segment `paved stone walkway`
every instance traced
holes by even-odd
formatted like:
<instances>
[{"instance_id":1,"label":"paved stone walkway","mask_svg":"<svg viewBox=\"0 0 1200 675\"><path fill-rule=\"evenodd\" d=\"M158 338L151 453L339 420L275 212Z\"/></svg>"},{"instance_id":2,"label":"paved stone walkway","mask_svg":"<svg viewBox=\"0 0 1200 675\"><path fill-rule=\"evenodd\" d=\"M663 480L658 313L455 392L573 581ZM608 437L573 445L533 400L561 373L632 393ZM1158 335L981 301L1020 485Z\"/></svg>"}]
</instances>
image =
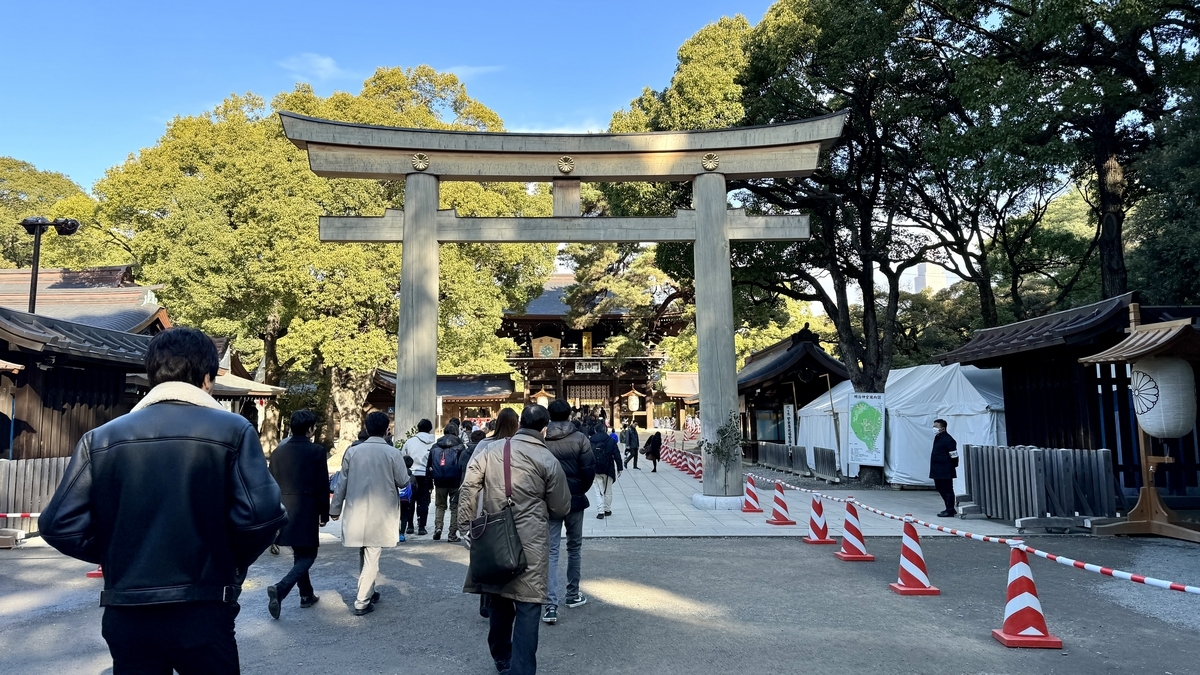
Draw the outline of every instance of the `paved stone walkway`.
<instances>
[{"instance_id":1,"label":"paved stone walkway","mask_svg":"<svg viewBox=\"0 0 1200 675\"><path fill-rule=\"evenodd\" d=\"M692 496L701 489L699 481L662 462L657 472L651 472L649 462L640 460L641 470L627 469L615 483L612 516L601 520L596 518L599 497L595 489L588 495L592 505L588 510L584 525L584 537L806 536L812 496L808 493L787 490L785 494L791 519L797 521L797 526L772 526L765 523L770 514L774 485L758 484L759 498L764 514L752 514L735 511L710 511L697 509L692 504ZM864 490L857 493L859 500L878 509L899 515L910 513L928 522L987 535L1005 536L1018 534L1015 527L991 521L935 517L944 505L935 491ZM901 536L902 523L860 510L859 517L863 536ZM844 516L844 504L826 501L822 506L831 537L841 535ZM822 492L839 497L854 495L854 490L832 487ZM920 528L919 536L952 536L927 528Z\"/></svg>"}]
</instances>

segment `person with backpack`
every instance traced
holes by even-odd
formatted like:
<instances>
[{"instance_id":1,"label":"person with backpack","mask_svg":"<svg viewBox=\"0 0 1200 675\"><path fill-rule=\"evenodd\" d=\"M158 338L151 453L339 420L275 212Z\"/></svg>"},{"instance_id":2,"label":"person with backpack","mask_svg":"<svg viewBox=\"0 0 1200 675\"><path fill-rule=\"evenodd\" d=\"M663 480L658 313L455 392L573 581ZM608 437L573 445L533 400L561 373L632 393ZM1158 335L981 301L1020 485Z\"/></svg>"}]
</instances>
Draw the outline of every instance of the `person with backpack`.
<instances>
[{"instance_id":1,"label":"person with backpack","mask_svg":"<svg viewBox=\"0 0 1200 675\"><path fill-rule=\"evenodd\" d=\"M430 453L437 439L432 435L433 424L427 419L421 419L417 425L418 433L405 442L401 451L402 456L412 459L411 472L414 484L413 500L415 504L418 529L415 533L422 536L427 534L426 527L432 488L432 480L427 474ZM414 535L413 522L409 520L406 532Z\"/></svg>"},{"instance_id":2,"label":"person with backpack","mask_svg":"<svg viewBox=\"0 0 1200 675\"><path fill-rule=\"evenodd\" d=\"M589 438L595 460L595 481L600 497L597 518L602 519L611 515L613 485L622 472L623 466L620 450L616 440L607 430L603 420L598 420L594 428L594 434Z\"/></svg>"},{"instance_id":3,"label":"person with backpack","mask_svg":"<svg viewBox=\"0 0 1200 675\"><path fill-rule=\"evenodd\" d=\"M430 454L428 474L434 485L434 495L435 509L433 541L440 540L448 505L451 515L451 525L448 542L457 542L459 538L454 522L458 507L458 493L461 483L467 457L466 448L459 434L459 428L452 423L444 428L444 434L434 445Z\"/></svg>"},{"instance_id":4,"label":"person with backpack","mask_svg":"<svg viewBox=\"0 0 1200 675\"><path fill-rule=\"evenodd\" d=\"M579 607L586 603L586 599L579 591L584 512L589 505L587 494L595 479L595 460L589 439L579 431L570 419L571 407L564 399L556 399L548 405L549 423L545 432L545 446L558 460L566 477L571 497L571 510L565 517L558 518L551 516L549 520L549 565L548 588L549 602L544 608L542 622L549 624L556 623L560 596L567 607ZM564 524L567 532L567 581L564 594L560 593L559 553Z\"/></svg>"}]
</instances>

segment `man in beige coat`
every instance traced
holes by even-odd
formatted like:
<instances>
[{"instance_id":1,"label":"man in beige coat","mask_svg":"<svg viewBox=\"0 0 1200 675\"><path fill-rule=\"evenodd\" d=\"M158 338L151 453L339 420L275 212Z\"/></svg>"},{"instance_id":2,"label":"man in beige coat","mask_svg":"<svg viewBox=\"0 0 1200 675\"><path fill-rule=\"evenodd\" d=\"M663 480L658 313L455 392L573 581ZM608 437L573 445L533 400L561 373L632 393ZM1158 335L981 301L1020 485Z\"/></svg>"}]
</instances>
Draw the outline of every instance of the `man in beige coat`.
<instances>
[{"instance_id":1,"label":"man in beige coat","mask_svg":"<svg viewBox=\"0 0 1200 675\"><path fill-rule=\"evenodd\" d=\"M570 512L571 496L562 467L543 441L543 431L549 422L549 414L543 406L526 406L520 418L520 429L511 439L511 471L513 515L528 565L526 572L502 587L475 583L469 568L463 592L489 595L491 602L489 648L500 674L533 675L536 671L536 654L542 605L548 601L548 523L551 516L560 520ZM480 508L479 499L482 495L482 509L490 513L498 512L505 505L504 458L505 441L496 440L470 459L461 489L457 524L464 537L469 536L469 524Z\"/></svg>"},{"instance_id":2,"label":"man in beige coat","mask_svg":"<svg viewBox=\"0 0 1200 675\"><path fill-rule=\"evenodd\" d=\"M336 520L345 512L342 527L343 546L360 548L360 574L354 613L359 616L370 613L380 596L374 589L379 567L381 547L395 547L398 541L400 521L400 505L398 491L409 484L409 476L400 452L384 440L390 421L386 413L374 412L366 417L365 426L370 438L347 449L342 461L341 474L329 511L331 519Z\"/></svg>"}]
</instances>

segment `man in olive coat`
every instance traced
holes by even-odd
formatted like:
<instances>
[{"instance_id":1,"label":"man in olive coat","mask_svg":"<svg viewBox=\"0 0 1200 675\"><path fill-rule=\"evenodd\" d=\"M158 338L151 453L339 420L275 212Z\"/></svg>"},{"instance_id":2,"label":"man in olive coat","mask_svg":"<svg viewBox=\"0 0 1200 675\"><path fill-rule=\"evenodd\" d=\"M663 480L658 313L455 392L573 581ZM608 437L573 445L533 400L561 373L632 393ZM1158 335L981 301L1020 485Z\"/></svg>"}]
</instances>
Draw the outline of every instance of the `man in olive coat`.
<instances>
[{"instance_id":1,"label":"man in olive coat","mask_svg":"<svg viewBox=\"0 0 1200 675\"><path fill-rule=\"evenodd\" d=\"M549 423L549 415L545 407L532 405L524 408L520 418L520 428L511 439L510 452L513 516L528 566L524 573L501 587L477 583L468 569L463 592L489 595L491 605L488 644L498 672L514 675L533 675L536 671L536 654L542 605L548 602L548 561L549 545L548 522L550 518L562 519L571 512L571 496L566 476L558 459L548 450L543 438L543 431ZM504 467L505 441L497 438L470 459L461 489L457 524L464 537L469 537L471 520L477 516L478 498L482 494L482 509L488 513L497 513L506 505Z\"/></svg>"},{"instance_id":2,"label":"man in olive coat","mask_svg":"<svg viewBox=\"0 0 1200 675\"><path fill-rule=\"evenodd\" d=\"M947 422L941 418L934 421L935 435L931 457L930 476L934 481L936 489L943 498L945 509L936 515L940 517L949 517L955 515L953 479L957 476L955 468L958 464L958 459L951 454L957 451L956 441L947 431Z\"/></svg>"},{"instance_id":3,"label":"man in olive coat","mask_svg":"<svg viewBox=\"0 0 1200 675\"><path fill-rule=\"evenodd\" d=\"M275 450L270 459L270 472L280 487L283 503L289 515L288 523L278 534L275 544L292 547L294 566L277 584L267 587L268 609L273 618L279 619L281 602L297 584L300 591L300 607L309 608L320 600L314 593L308 573L318 555L319 528L327 524L329 517L329 498L326 449L309 439L318 417L309 410L301 409L292 414L290 421L292 435Z\"/></svg>"}]
</instances>

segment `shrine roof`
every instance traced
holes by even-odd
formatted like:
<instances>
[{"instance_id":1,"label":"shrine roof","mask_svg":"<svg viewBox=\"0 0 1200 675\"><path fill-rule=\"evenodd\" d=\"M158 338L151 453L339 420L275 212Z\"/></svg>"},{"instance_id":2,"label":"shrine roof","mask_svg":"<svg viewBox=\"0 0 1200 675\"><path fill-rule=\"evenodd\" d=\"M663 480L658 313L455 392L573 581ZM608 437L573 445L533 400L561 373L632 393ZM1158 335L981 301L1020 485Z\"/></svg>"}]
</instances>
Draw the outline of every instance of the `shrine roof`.
<instances>
[{"instance_id":1,"label":"shrine roof","mask_svg":"<svg viewBox=\"0 0 1200 675\"><path fill-rule=\"evenodd\" d=\"M738 373L738 384L739 392L756 387L766 381L786 374L793 369L799 367L807 357L814 369L814 377L824 372L843 380L849 379L849 374L845 366L827 353L815 342L801 331L773 345L751 355Z\"/></svg>"}]
</instances>

